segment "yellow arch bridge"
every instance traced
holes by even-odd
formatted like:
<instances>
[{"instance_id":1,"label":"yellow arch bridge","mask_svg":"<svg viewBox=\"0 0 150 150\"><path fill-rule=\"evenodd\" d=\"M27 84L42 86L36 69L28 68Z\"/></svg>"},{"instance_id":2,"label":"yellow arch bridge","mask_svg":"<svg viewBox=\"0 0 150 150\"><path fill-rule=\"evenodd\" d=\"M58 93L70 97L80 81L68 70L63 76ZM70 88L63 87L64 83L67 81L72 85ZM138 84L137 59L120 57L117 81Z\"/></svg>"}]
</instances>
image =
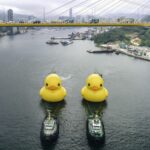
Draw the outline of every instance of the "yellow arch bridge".
<instances>
[{"instance_id":1,"label":"yellow arch bridge","mask_svg":"<svg viewBox=\"0 0 150 150\"><path fill-rule=\"evenodd\" d=\"M89 27L96 26L94 27L99 26L141 26L150 27L150 23L139 23L141 22L137 23L115 23L107 22L103 22L101 23L0 23L0 27Z\"/></svg>"}]
</instances>

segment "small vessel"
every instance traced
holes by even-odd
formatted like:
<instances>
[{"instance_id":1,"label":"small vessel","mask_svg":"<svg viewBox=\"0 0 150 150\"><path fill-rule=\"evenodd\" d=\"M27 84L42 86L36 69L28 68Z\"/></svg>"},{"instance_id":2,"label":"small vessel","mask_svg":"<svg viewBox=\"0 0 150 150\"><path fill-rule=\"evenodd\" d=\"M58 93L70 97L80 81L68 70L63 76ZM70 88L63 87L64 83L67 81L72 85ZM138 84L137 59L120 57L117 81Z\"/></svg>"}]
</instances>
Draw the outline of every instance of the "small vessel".
<instances>
[{"instance_id":1,"label":"small vessel","mask_svg":"<svg viewBox=\"0 0 150 150\"><path fill-rule=\"evenodd\" d=\"M100 116L97 114L93 114L95 115L90 115L87 120L87 135L88 139L92 142L104 143L105 139L105 135L104 126Z\"/></svg>"},{"instance_id":2,"label":"small vessel","mask_svg":"<svg viewBox=\"0 0 150 150\"><path fill-rule=\"evenodd\" d=\"M66 41L60 41L61 44L65 46L73 43L73 41L71 40L67 41L69 40L64 40Z\"/></svg>"},{"instance_id":3,"label":"small vessel","mask_svg":"<svg viewBox=\"0 0 150 150\"><path fill-rule=\"evenodd\" d=\"M50 40L46 42L46 44L55 45L60 43L54 40Z\"/></svg>"},{"instance_id":4,"label":"small vessel","mask_svg":"<svg viewBox=\"0 0 150 150\"><path fill-rule=\"evenodd\" d=\"M53 141L57 139L59 134L59 126L58 122L56 118L52 117L50 111L49 112L48 110L47 115L42 124L41 135L42 140L47 141Z\"/></svg>"}]
</instances>

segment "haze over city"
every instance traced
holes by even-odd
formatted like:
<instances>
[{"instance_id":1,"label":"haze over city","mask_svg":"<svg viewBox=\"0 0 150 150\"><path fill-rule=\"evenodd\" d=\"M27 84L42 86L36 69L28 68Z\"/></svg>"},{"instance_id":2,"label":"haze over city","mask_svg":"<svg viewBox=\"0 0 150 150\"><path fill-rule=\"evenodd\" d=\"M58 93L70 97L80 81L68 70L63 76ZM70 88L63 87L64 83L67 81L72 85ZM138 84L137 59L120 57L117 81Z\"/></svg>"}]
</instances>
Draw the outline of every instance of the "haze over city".
<instances>
[{"instance_id":1,"label":"haze over city","mask_svg":"<svg viewBox=\"0 0 150 150\"><path fill-rule=\"evenodd\" d=\"M39 0L35 1L31 0L19 0L21 1L15 0L1 0L0 3L0 9L1 11L5 11L9 9L13 9L13 10L16 14L20 14L33 15L37 17L39 17L43 16L43 11L45 11L45 16L48 17L53 16L68 15L68 11L71 7L73 10L73 14L74 16L79 15L90 15L92 14L96 16L105 16L110 17L112 13L114 15L119 13L124 14L128 13L129 14L148 14L150 11L149 6L148 8L147 3L149 3L149 0L133 0L135 1L127 0L113 0L115 1L109 0L54 0L56 1L50 0L42 0L44 1Z\"/></svg>"}]
</instances>

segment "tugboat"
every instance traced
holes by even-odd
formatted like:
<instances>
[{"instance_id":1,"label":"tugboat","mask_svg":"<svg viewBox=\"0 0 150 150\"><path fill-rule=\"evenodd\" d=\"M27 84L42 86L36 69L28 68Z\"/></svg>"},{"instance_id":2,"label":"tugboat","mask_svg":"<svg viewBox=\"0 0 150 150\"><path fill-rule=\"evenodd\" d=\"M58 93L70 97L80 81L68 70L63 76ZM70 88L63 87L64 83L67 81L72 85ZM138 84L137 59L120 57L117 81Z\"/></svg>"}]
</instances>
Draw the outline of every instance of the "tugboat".
<instances>
[{"instance_id":1,"label":"tugboat","mask_svg":"<svg viewBox=\"0 0 150 150\"><path fill-rule=\"evenodd\" d=\"M49 112L48 110L47 115L42 124L41 135L42 140L45 141L49 141L49 142L53 141L57 139L59 134L59 126L58 122L56 118L52 117L50 111Z\"/></svg>"},{"instance_id":2,"label":"tugboat","mask_svg":"<svg viewBox=\"0 0 150 150\"><path fill-rule=\"evenodd\" d=\"M105 135L104 126L102 121L100 115L96 114L92 115L90 115L87 120L87 136L89 141L90 139L90 142L99 143L104 143L105 139Z\"/></svg>"}]
</instances>

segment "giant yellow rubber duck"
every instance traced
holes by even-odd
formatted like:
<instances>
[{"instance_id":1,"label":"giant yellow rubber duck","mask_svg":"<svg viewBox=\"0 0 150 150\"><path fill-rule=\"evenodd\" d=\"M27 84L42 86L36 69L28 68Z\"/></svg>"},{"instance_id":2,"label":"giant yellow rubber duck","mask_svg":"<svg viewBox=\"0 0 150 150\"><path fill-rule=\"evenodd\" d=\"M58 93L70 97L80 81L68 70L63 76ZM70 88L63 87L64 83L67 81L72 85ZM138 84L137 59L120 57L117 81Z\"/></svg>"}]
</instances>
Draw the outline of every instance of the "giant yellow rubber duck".
<instances>
[{"instance_id":1,"label":"giant yellow rubber duck","mask_svg":"<svg viewBox=\"0 0 150 150\"><path fill-rule=\"evenodd\" d=\"M104 86L104 81L102 77L98 74L91 74L91 76L90 74L86 80L86 86L83 87L81 91L81 93L84 99L91 102L102 102L106 100L108 96L108 91Z\"/></svg>"},{"instance_id":2,"label":"giant yellow rubber duck","mask_svg":"<svg viewBox=\"0 0 150 150\"><path fill-rule=\"evenodd\" d=\"M40 91L40 95L42 99L43 100L49 102L59 102L64 100L64 98L67 94L66 90L62 85L62 81L60 77L56 74L50 74L45 78L44 82L44 86L43 86Z\"/></svg>"}]
</instances>

